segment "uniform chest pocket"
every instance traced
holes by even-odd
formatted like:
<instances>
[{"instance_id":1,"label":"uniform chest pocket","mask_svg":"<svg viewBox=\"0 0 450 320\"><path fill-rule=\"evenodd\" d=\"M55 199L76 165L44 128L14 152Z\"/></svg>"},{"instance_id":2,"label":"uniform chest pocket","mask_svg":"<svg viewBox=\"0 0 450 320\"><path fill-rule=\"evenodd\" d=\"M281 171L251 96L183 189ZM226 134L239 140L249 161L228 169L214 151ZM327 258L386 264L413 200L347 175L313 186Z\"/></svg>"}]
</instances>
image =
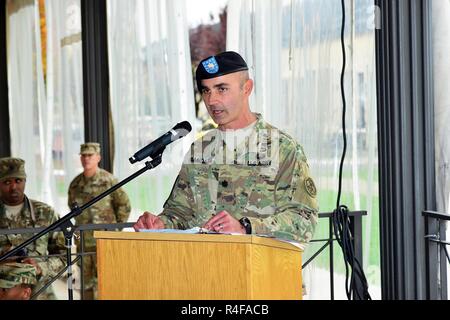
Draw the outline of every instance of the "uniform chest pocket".
<instances>
[{"instance_id":1,"label":"uniform chest pocket","mask_svg":"<svg viewBox=\"0 0 450 320\"><path fill-rule=\"evenodd\" d=\"M209 170L208 166L204 165L192 165L189 169L189 173L188 178L193 194L193 196L198 207L198 210L202 209L204 210L210 207L212 201L211 196L209 190Z\"/></svg>"},{"instance_id":2,"label":"uniform chest pocket","mask_svg":"<svg viewBox=\"0 0 450 320\"><path fill-rule=\"evenodd\" d=\"M98 201L90 207L92 208L96 208L99 210L107 209L111 208L112 202L112 196L111 194L107 196Z\"/></svg>"},{"instance_id":3,"label":"uniform chest pocket","mask_svg":"<svg viewBox=\"0 0 450 320\"><path fill-rule=\"evenodd\" d=\"M116 219L113 205L112 200L112 195L110 194L97 202L89 208L90 219L88 223L115 223Z\"/></svg>"},{"instance_id":4,"label":"uniform chest pocket","mask_svg":"<svg viewBox=\"0 0 450 320\"><path fill-rule=\"evenodd\" d=\"M258 198L258 194L262 193L266 193L267 185L264 185L269 178L269 177L260 166L239 166L239 168L236 168L235 173L232 177L233 185L234 189L235 205L243 209L254 204L255 198Z\"/></svg>"},{"instance_id":5,"label":"uniform chest pocket","mask_svg":"<svg viewBox=\"0 0 450 320\"><path fill-rule=\"evenodd\" d=\"M208 178L208 167L205 165L194 165L190 168L190 172L189 179L190 177L191 186L195 188L199 188L203 187L206 182Z\"/></svg>"},{"instance_id":6,"label":"uniform chest pocket","mask_svg":"<svg viewBox=\"0 0 450 320\"><path fill-rule=\"evenodd\" d=\"M277 171L273 167L267 166L259 166L255 168L256 172L255 181L252 186L252 190L248 200L248 205L254 208L263 208L267 207L274 206L274 195L276 183L276 177Z\"/></svg>"}]
</instances>

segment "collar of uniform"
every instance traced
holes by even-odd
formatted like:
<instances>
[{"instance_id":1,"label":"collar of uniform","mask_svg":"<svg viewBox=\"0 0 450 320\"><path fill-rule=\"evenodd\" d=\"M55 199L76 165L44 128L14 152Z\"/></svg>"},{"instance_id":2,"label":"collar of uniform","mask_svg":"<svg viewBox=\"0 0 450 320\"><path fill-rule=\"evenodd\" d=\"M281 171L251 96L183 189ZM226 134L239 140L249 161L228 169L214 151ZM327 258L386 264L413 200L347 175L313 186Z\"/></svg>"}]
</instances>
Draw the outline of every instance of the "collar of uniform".
<instances>
[{"instance_id":1,"label":"collar of uniform","mask_svg":"<svg viewBox=\"0 0 450 320\"><path fill-rule=\"evenodd\" d=\"M24 200L22 209L19 211L19 215L23 217L27 217L29 215L31 216L32 226L35 227L35 223L36 219L34 215L34 211L32 212L31 204L31 200L25 195L24 196ZM0 218L2 218L6 217L6 208L4 203L0 201Z\"/></svg>"},{"instance_id":2,"label":"collar of uniform","mask_svg":"<svg viewBox=\"0 0 450 320\"><path fill-rule=\"evenodd\" d=\"M219 134L220 134L219 140L223 141L223 147L225 147L229 150L233 151L233 149L228 148L228 142L232 141L231 145L234 146L234 150L237 149L241 148L242 144L245 143L246 138L248 138L253 135L255 131L255 127L257 122L256 121L243 128L233 130L229 130L223 131L219 130Z\"/></svg>"},{"instance_id":3,"label":"collar of uniform","mask_svg":"<svg viewBox=\"0 0 450 320\"><path fill-rule=\"evenodd\" d=\"M257 146L253 148L249 148L248 144L242 145L242 143L235 146L234 153L234 157L237 163L250 165L250 159L257 159L257 165L260 165L260 156L266 154L267 150L271 144L271 137L268 131L272 127L266 123L263 119L262 115L258 113L254 113L257 119L256 123L252 124L245 128L251 127L251 130L248 134L248 143L253 143ZM216 150L223 152L225 148L230 151L226 146L225 140L221 139L219 140L222 141L223 145L221 148L217 143ZM221 153L219 156L222 157Z\"/></svg>"},{"instance_id":4,"label":"collar of uniform","mask_svg":"<svg viewBox=\"0 0 450 320\"><path fill-rule=\"evenodd\" d=\"M93 179L99 175L101 168L97 168L96 172L95 173L95 174L90 177L86 177L84 174L83 172L82 174L82 178L83 176L84 181L89 181Z\"/></svg>"},{"instance_id":5,"label":"collar of uniform","mask_svg":"<svg viewBox=\"0 0 450 320\"><path fill-rule=\"evenodd\" d=\"M11 219L11 220L20 215L20 213L23 208L25 204L26 203L21 203L21 204L13 206L7 205L6 204L4 205L5 209L5 213L7 218Z\"/></svg>"},{"instance_id":6,"label":"collar of uniform","mask_svg":"<svg viewBox=\"0 0 450 320\"><path fill-rule=\"evenodd\" d=\"M22 204L23 206L21 210L28 209L29 209L29 204L28 206L29 200L25 193L24 196L24 200ZM6 208L6 204L0 200L0 213L5 213Z\"/></svg>"},{"instance_id":7,"label":"collar of uniform","mask_svg":"<svg viewBox=\"0 0 450 320\"><path fill-rule=\"evenodd\" d=\"M194 142L191 147L190 159L190 163L197 163L195 164L203 163L209 164L214 160L216 156L216 152L219 147L218 144L222 143L222 148L225 148L225 141L221 138L221 134L217 128L208 131L204 136ZM258 134L258 131L263 130L269 129L272 127L266 123L260 113L254 113L257 119L256 124L254 124L253 129L250 135L252 137ZM269 135L267 143L270 144L270 137ZM261 146L259 144L258 148ZM210 146L215 146L211 148Z\"/></svg>"},{"instance_id":8,"label":"collar of uniform","mask_svg":"<svg viewBox=\"0 0 450 320\"><path fill-rule=\"evenodd\" d=\"M267 125L262 116L260 113L254 113L257 119L255 127L256 131L257 130L265 129Z\"/></svg>"}]
</instances>

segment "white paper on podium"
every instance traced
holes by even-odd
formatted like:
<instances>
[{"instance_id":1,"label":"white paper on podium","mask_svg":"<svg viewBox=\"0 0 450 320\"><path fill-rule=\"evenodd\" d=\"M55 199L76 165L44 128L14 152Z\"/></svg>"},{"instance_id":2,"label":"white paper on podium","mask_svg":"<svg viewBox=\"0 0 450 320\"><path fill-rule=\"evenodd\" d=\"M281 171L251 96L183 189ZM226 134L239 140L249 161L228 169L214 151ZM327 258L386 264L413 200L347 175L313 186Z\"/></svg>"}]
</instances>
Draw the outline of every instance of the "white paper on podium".
<instances>
[{"instance_id":1,"label":"white paper on podium","mask_svg":"<svg viewBox=\"0 0 450 320\"><path fill-rule=\"evenodd\" d=\"M190 234L212 234L233 235L238 235L243 236L239 233L219 233L212 231L206 230L208 229L197 227L193 228L184 230L176 229L139 229L139 232L162 233L167 233ZM289 243L303 250L305 249L305 244L292 240L288 240L274 237L269 235L255 234L256 236L275 239L284 242Z\"/></svg>"},{"instance_id":2,"label":"white paper on podium","mask_svg":"<svg viewBox=\"0 0 450 320\"><path fill-rule=\"evenodd\" d=\"M184 230L176 229L139 229L139 232L143 232L160 233L175 233L190 234L209 233L215 233L199 227L195 227L193 228Z\"/></svg>"},{"instance_id":3,"label":"white paper on podium","mask_svg":"<svg viewBox=\"0 0 450 320\"><path fill-rule=\"evenodd\" d=\"M269 235L258 234L257 236L267 238L271 238L280 241L288 243L304 251L306 246L305 245L304 243L301 243L297 241L293 240L289 240L281 238L279 238Z\"/></svg>"}]
</instances>

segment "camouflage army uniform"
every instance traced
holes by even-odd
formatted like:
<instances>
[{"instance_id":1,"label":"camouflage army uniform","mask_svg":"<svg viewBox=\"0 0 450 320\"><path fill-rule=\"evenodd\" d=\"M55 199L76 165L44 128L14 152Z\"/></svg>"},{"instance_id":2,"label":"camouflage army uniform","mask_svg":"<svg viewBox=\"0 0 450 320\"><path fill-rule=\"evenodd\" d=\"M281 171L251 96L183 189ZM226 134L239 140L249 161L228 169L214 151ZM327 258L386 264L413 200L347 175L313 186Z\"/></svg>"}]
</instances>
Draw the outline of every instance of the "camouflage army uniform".
<instances>
[{"instance_id":1,"label":"camouflage army uniform","mask_svg":"<svg viewBox=\"0 0 450 320\"><path fill-rule=\"evenodd\" d=\"M107 223L105 224L122 223L127 222L131 209L129 198L122 188L120 188L104 198L86 210L75 218L77 225ZM75 201L80 206L91 200L117 183L117 179L110 173L105 170L99 168L94 176L87 178L82 173L73 179L70 185L68 193L68 202L70 208ZM83 260L83 270L85 288L88 289L96 288L96 260L95 256L86 256ZM84 250L87 252L96 252L96 247L95 239L93 236L93 231L84 232ZM80 248L80 243L77 241L77 247Z\"/></svg>"},{"instance_id":2,"label":"camouflage army uniform","mask_svg":"<svg viewBox=\"0 0 450 320\"><path fill-rule=\"evenodd\" d=\"M37 284L36 268L33 265L25 263L8 262L0 264L0 288L8 289L23 284L32 286Z\"/></svg>"},{"instance_id":3,"label":"camouflage army uniform","mask_svg":"<svg viewBox=\"0 0 450 320\"><path fill-rule=\"evenodd\" d=\"M55 222L59 217L51 207L44 203L26 198L25 196L24 206L20 212L13 220L7 217L4 204L0 202L0 229L38 228L42 227L46 227ZM31 244L27 248L27 254L30 256L38 256L51 254L64 253L64 238L62 233L50 233L43 236ZM65 266L65 258L53 257L41 259L35 258L43 273L38 278L39 284L34 288L33 293L40 289L44 285ZM33 236L33 234L24 234L22 235L0 235L0 254L3 254L24 242ZM39 300L55 300L56 298L51 286L46 291L40 294L37 298Z\"/></svg>"},{"instance_id":4,"label":"camouflage army uniform","mask_svg":"<svg viewBox=\"0 0 450 320\"><path fill-rule=\"evenodd\" d=\"M163 212L159 216L168 228L185 229L203 225L215 214L223 210L227 211L237 219L248 217L252 226L252 233L269 235L294 240L305 243L311 240L318 219L317 190L310 175L306 157L301 146L289 136L264 121L259 113L257 115L257 121L252 130L246 147L238 146L228 155L224 152L218 156L219 150L226 150L225 140L221 139L218 130L213 130L206 134L201 140L194 143L183 164L171 194L165 204ZM229 156L233 157L234 161L230 165ZM249 147L254 140L256 148Z\"/></svg>"}]
</instances>

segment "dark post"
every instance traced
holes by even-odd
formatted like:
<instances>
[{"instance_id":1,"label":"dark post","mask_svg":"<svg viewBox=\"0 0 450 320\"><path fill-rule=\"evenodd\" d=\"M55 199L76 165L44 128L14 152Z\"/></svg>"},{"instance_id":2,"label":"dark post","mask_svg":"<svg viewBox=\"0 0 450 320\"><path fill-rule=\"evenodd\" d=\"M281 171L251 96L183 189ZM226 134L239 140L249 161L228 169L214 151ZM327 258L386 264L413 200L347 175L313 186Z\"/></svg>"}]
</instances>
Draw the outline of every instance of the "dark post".
<instances>
[{"instance_id":1,"label":"dark post","mask_svg":"<svg viewBox=\"0 0 450 320\"><path fill-rule=\"evenodd\" d=\"M105 0L81 0L82 30L83 64L83 75L85 130L85 142L99 142L101 145L101 152L102 160L100 164L101 167L111 172L113 167L112 156L112 147L113 137L109 134L112 131L110 119L109 82L108 57L107 36L107 9Z\"/></svg>"},{"instance_id":2,"label":"dark post","mask_svg":"<svg viewBox=\"0 0 450 320\"><path fill-rule=\"evenodd\" d=\"M382 299L424 299L428 298L426 272L430 264L426 261L425 232L425 223L421 213L424 209L435 210L436 202L435 193L433 76L430 11L430 0L375 0L381 16L381 29L376 30L376 49L379 169L381 263Z\"/></svg>"},{"instance_id":3,"label":"dark post","mask_svg":"<svg viewBox=\"0 0 450 320\"><path fill-rule=\"evenodd\" d=\"M0 157L6 157L11 155L10 129L9 120L8 81L7 70L6 25L6 1L0 0L0 116Z\"/></svg>"}]
</instances>

